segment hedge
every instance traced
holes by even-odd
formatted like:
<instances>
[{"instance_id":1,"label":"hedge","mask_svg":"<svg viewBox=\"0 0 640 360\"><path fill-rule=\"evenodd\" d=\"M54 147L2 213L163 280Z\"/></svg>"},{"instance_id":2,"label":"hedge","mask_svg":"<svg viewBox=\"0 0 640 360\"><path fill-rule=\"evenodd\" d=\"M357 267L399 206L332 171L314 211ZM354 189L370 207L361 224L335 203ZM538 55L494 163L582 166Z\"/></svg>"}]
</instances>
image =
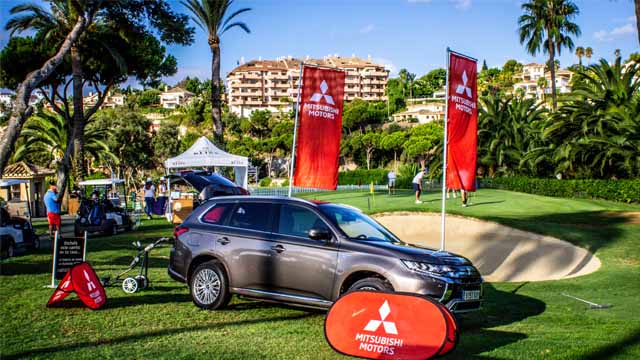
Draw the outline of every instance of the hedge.
<instances>
[{"instance_id":1,"label":"hedge","mask_svg":"<svg viewBox=\"0 0 640 360\"><path fill-rule=\"evenodd\" d=\"M481 186L489 188L508 190L552 197L601 199L629 203L640 203L640 179L628 180L570 180L544 179L521 177L503 177L501 178L486 178L481 180Z\"/></svg>"},{"instance_id":2,"label":"hedge","mask_svg":"<svg viewBox=\"0 0 640 360\"><path fill-rule=\"evenodd\" d=\"M338 179L338 185L367 185L372 182L375 184L388 184L387 176L388 170L384 169L373 169L369 170L363 169L358 169L350 171L339 172Z\"/></svg>"}]
</instances>

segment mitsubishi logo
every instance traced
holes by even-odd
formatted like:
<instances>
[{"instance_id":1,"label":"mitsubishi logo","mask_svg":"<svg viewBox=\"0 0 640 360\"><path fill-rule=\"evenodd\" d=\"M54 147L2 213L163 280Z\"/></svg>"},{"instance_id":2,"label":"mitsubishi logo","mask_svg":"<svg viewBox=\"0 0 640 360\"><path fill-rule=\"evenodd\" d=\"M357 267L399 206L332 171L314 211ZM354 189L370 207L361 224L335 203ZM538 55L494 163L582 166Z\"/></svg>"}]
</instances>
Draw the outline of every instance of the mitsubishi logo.
<instances>
[{"instance_id":1,"label":"mitsubishi logo","mask_svg":"<svg viewBox=\"0 0 640 360\"><path fill-rule=\"evenodd\" d=\"M385 333L390 334L396 335L398 334L396 326L394 322L386 321L385 320L391 311L387 300L386 300L379 309L380 320L370 320L363 330L373 332L375 332L382 324L384 329Z\"/></svg>"},{"instance_id":2,"label":"mitsubishi logo","mask_svg":"<svg viewBox=\"0 0 640 360\"><path fill-rule=\"evenodd\" d=\"M320 86L320 89L321 93L314 93L311 98L310 100L316 102L320 102L320 101L323 97L328 104L335 105L332 96L326 94L327 91L329 87L328 86L325 80L323 80Z\"/></svg>"},{"instance_id":3,"label":"mitsubishi logo","mask_svg":"<svg viewBox=\"0 0 640 360\"><path fill-rule=\"evenodd\" d=\"M466 72L467 71L463 71L462 78L463 84L458 85L456 89L456 94L461 94L466 93L467 97L472 98L472 95L471 88L467 86L468 78Z\"/></svg>"}]
</instances>

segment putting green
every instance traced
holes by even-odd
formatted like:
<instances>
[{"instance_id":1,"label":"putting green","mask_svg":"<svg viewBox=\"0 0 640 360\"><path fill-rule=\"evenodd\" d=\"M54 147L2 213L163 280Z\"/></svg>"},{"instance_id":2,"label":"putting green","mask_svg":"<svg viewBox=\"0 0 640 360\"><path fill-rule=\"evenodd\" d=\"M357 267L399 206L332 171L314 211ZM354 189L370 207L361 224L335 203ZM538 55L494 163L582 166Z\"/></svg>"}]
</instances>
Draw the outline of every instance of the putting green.
<instances>
[{"instance_id":1,"label":"putting green","mask_svg":"<svg viewBox=\"0 0 640 360\"><path fill-rule=\"evenodd\" d=\"M446 250L465 256L471 260L487 281L501 281L512 282L557 280L585 275L596 271L601 265L600 260L587 250L562 240L517 229L491 222L458 216L448 215L446 219ZM440 246L440 215L431 213L393 212L373 215L378 221L406 242L438 249Z\"/></svg>"}]
</instances>

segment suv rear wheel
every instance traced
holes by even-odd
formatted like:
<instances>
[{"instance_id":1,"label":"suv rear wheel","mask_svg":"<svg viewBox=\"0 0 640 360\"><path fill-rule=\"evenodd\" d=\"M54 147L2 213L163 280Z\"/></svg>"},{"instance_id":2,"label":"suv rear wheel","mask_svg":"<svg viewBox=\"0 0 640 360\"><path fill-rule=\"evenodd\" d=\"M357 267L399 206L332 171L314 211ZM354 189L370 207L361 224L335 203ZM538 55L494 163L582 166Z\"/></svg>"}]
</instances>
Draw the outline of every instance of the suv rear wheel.
<instances>
[{"instance_id":1,"label":"suv rear wheel","mask_svg":"<svg viewBox=\"0 0 640 360\"><path fill-rule=\"evenodd\" d=\"M197 266L192 275L190 281L190 291L192 299L195 305L204 309L219 309L224 307L229 303L231 296L228 287L227 279L219 263L215 261L209 261Z\"/></svg>"},{"instance_id":2,"label":"suv rear wheel","mask_svg":"<svg viewBox=\"0 0 640 360\"><path fill-rule=\"evenodd\" d=\"M393 288L388 282L382 279L378 278L371 277L356 281L349 289L348 292L355 291L373 291L392 292Z\"/></svg>"}]
</instances>

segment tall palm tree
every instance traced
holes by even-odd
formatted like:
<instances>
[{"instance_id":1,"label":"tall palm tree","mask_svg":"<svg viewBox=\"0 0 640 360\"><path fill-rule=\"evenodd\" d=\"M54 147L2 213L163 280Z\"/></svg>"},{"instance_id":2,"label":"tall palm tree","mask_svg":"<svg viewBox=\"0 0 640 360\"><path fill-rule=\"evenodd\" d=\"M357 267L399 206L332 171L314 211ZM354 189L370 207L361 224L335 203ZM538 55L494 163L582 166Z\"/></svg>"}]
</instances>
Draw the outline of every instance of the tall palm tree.
<instances>
[{"instance_id":1,"label":"tall palm tree","mask_svg":"<svg viewBox=\"0 0 640 360\"><path fill-rule=\"evenodd\" d=\"M250 29L244 22L232 21L237 15L251 10L251 8L243 8L226 15L234 1L232 0L184 0L180 3L188 8L192 14L192 20L208 34L208 42L212 55L212 60L211 64L212 72L211 81L212 85L211 94L212 115L216 140L221 146L224 142L224 132L221 113L220 59L220 38L227 30L238 27L250 34Z\"/></svg>"},{"instance_id":2,"label":"tall palm tree","mask_svg":"<svg viewBox=\"0 0 640 360\"><path fill-rule=\"evenodd\" d=\"M614 50L614 54L615 60L616 61L621 58L621 50L618 48Z\"/></svg>"},{"instance_id":3,"label":"tall palm tree","mask_svg":"<svg viewBox=\"0 0 640 360\"><path fill-rule=\"evenodd\" d=\"M585 50L585 56L587 59L587 65L589 65L591 57L592 57L593 53L593 49L591 47L587 47Z\"/></svg>"},{"instance_id":4,"label":"tall palm tree","mask_svg":"<svg viewBox=\"0 0 640 360\"><path fill-rule=\"evenodd\" d=\"M579 65L581 69L582 67L582 58L585 54L585 50L582 46L578 46L575 50L575 55L578 57L579 61Z\"/></svg>"},{"instance_id":5,"label":"tall palm tree","mask_svg":"<svg viewBox=\"0 0 640 360\"><path fill-rule=\"evenodd\" d=\"M521 6L525 13L518 18L519 30L519 35L521 44L525 44L527 50L531 55L535 55L541 50L549 55L549 64L554 64L556 56L561 54L561 50L565 47L573 51L574 44L571 35L579 36L581 32L579 26L571 20L579 13L578 7L570 0L529 0ZM556 70L554 66L550 66L553 110L557 109L557 97L555 79Z\"/></svg>"},{"instance_id":6,"label":"tall palm tree","mask_svg":"<svg viewBox=\"0 0 640 360\"><path fill-rule=\"evenodd\" d=\"M637 29L638 39L640 45L640 0L634 0L635 8L635 12Z\"/></svg>"},{"instance_id":7,"label":"tall palm tree","mask_svg":"<svg viewBox=\"0 0 640 360\"><path fill-rule=\"evenodd\" d=\"M21 143L14 154L13 159L15 161L23 160L28 155L34 155L40 158L48 159L48 166L55 166L64 159L71 134L71 126L63 116L45 111L42 111L31 117L26 123L21 135ZM92 158L99 161L111 160L117 163L118 159L109 149L106 143L101 140L105 138L107 134L105 130L93 128L89 128L84 135L85 145L85 149Z\"/></svg>"}]
</instances>

